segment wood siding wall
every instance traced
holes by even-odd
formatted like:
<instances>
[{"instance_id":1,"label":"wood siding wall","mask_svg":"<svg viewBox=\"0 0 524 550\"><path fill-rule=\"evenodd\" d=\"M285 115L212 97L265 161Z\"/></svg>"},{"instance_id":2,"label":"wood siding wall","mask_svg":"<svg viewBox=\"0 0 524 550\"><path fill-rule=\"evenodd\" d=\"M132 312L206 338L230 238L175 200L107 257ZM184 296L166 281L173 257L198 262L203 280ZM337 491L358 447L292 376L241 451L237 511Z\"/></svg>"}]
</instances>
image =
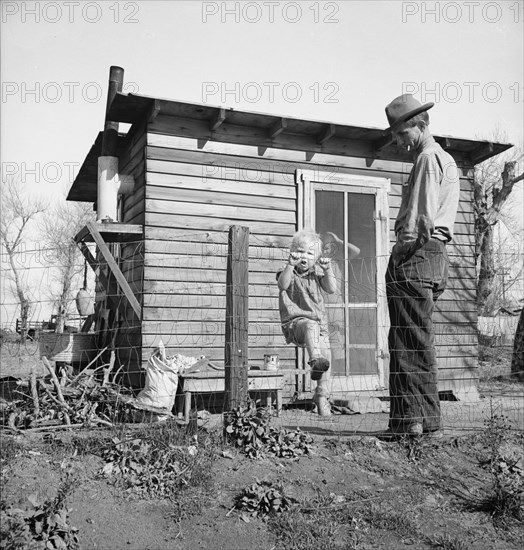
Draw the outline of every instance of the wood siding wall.
<instances>
[{"instance_id":1,"label":"wood siding wall","mask_svg":"<svg viewBox=\"0 0 524 550\"><path fill-rule=\"evenodd\" d=\"M135 179L135 185L132 193L122 198L122 222L133 224L143 224L145 217L144 199L145 195L145 165L146 125L144 123L133 127L128 138L129 142L125 155L120 158L119 167L120 174L132 174ZM136 387L143 385L143 372L140 367L142 361L141 342L141 320L137 318L131 306L126 299L121 299L119 309L119 318L117 322L118 329L115 344L117 351L118 364L125 366L123 370L127 375L127 382ZM139 302L142 303L142 298L144 247L143 239L137 236L136 240L116 245L120 260L120 268Z\"/></svg>"},{"instance_id":2,"label":"wood siding wall","mask_svg":"<svg viewBox=\"0 0 524 550\"><path fill-rule=\"evenodd\" d=\"M144 224L143 270L137 267L142 258L135 249L123 247L123 257L132 258L133 268L127 271L129 279L136 290L143 293L142 360L146 360L161 337L170 354L207 355L216 360L223 361L227 232L230 225L244 225L250 227L249 274L250 325L249 362L261 365L264 353L279 353L282 368L293 368L295 364L295 347L285 345L280 328L276 274L286 259L290 239L296 228L297 197L294 173L297 168L390 178L392 183L390 198L390 241L394 240L392 229L400 203L401 185L406 178L412 165L376 159L369 167L365 159L319 153L307 162L305 152L270 148L261 152L257 146L201 140L189 120L182 124L186 137L181 137L180 122L175 127L172 117L159 115L138 140L128 162L141 181L132 199L126 199L124 221ZM448 287L437 307L436 327L441 389L467 388L476 377L476 289L474 260L473 193L470 170L462 170L460 203L453 244L448 246L451 268ZM137 334L130 329L126 334L129 339Z\"/></svg>"}]
</instances>

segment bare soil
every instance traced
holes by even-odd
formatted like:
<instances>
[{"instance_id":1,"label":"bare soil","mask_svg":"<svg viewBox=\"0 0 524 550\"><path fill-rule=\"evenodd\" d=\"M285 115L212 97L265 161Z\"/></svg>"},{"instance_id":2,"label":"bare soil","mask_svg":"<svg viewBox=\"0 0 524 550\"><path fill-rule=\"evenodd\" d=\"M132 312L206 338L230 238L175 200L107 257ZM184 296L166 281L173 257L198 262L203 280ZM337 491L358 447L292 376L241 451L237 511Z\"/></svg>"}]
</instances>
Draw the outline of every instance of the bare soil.
<instances>
[{"instance_id":1,"label":"bare soil","mask_svg":"<svg viewBox=\"0 0 524 550\"><path fill-rule=\"evenodd\" d=\"M76 483L67 500L70 524L79 529L80 549L197 550L355 549L360 550L404 548L462 550L516 550L522 548L523 522L512 516L498 518L486 504L493 495L494 478L489 466L490 442L481 418L476 412L482 407L489 413L488 400L497 399L495 415L511 417L511 429L498 431L506 451L524 466L523 409L524 385L510 381L498 372L495 376L484 376L480 391L484 397L482 403L463 407L460 421L448 412L448 427L442 440L410 440L385 443L373 435L373 428L385 426L385 414L339 417L321 423L313 413L301 411L302 427L313 435L308 454L291 458L276 458L267 452L259 459L250 459L240 451L219 443L213 451L210 480L196 492L188 486L173 498L163 500L140 497L116 485L112 479L101 475L104 461L95 447L79 444L81 438L106 440L116 434L115 429L14 435L2 433L1 495L3 507L28 508L28 496L36 494L39 500L53 498L66 469L74 474ZM235 499L246 487L258 481L272 482L295 502L290 510L265 517L255 517L235 509ZM38 366L38 358L33 354L21 361L3 347L2 376L23 375L32 361ZM207 432L221 429L218 415L198 432L192 443L202 453ZM275 425L292 427L296 417L291 410L275 421ZM128 425L118 430L118 436L132 435L135 427ZM476 429L466 429L471 418ZM357 429L351 428L350 420L357 423Z\"/></svg>"},{"instance_id":2,"label":"bare soil","mask_svg":"<svg viewBox=\"0 0 524 550\"><path fill-rule=\"evenodd\" d=\"M485 449L480 435L448 439L442 442L400 443L384 443L373 437L356 437L340 439L315 438L310 455L290 460L267 457L253 461L238 451L224 453L218 450L212 469L213 481L204 497L204 507L194 515L177 522L174 501L136 498L111 484L110 480L100 477L103 460L93 454L77 455L70 435L64 434L49 441L42 436L18 436L16 454L2 465L3 488L2 499L17 508L28 507L27 497L35 492L40 500L54 497L66 460L77 476L77 486L68 499L71 525L78 527L81 549L220 549L230 550L304 548L396 549L411 546L415 548L449 548L479 550L521 549L523 524L515 520L497 526L489 512L482 509L482 502L490 496L492 480L489 470L479 465ZM235 497L256 480L267 481L283 487L287 495L297 500L303 525L279 524L283 517L258 518L247 516L233 509ZM316 533L308 522L321 524L328 533ZM516 448L524 442L516 437L511 444Z\"/></svg>"}]
</instances>

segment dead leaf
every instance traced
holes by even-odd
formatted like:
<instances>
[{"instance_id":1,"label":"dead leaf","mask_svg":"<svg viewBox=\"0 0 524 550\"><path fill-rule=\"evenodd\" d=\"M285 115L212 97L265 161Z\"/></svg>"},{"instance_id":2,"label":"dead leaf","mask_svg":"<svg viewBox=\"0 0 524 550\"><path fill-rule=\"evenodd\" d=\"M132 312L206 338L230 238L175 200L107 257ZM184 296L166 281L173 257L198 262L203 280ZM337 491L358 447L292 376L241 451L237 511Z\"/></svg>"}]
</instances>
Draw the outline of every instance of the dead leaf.
<instances>
[{"instance_id":1,"label":"dead leaf","mask_svg":"<svg viewBox=\"0 0 524 550\"><path fill-rule=\"evenodd\" d=\"M38 505L38 498L36 493L31 493L27 498L32 505L36 508Z\"/></svg>"},{"instance_id":2,"label":"dead leaf","mask_svg":"<svg viewBox=\"0 0 524 550\"><path fill-rule=\"evenodd\" d=\"M246 523L250 523L250 519L248 514L246 513L244 513L240 515L240 519Z\"/></svg>"}]
</instances>

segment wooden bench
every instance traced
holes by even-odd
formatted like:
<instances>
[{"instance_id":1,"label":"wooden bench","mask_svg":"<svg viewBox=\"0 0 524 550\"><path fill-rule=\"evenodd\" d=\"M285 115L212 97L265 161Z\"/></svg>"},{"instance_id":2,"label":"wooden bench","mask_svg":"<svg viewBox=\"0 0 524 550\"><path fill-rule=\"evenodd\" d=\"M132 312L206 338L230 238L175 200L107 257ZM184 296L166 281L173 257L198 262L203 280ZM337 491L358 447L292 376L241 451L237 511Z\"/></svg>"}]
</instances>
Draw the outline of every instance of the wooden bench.
<instances>
[{"instance_id":1,"label":"wooden bench","mask_svg":"<svg viewBox=\"0 0 524 550\"><path fill-rule=\"evenodd\" d=\"M223 370L211 371L206 371L200 372L188 373L180 377L183 385L184 401L184 417L185 421L189 421L191 406L192 394L213 393L225 392L225 375ZM277 371L261 370L248 370L248 391L268 393L267 400L267 406L271 408L271 399L272 393L276 393L276 412L278 417L282 409L283 374Z\"/></svg>"}]
</instances>

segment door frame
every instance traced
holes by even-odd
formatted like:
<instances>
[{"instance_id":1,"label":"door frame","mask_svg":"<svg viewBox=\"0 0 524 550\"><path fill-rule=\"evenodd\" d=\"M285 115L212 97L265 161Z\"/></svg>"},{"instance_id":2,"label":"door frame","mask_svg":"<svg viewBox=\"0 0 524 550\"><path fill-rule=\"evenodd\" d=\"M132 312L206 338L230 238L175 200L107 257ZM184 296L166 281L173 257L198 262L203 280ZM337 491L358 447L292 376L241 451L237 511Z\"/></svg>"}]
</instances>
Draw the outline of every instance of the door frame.
<instances>
[{"instance_id":1,"label":"door frame","mask_svg":"<svg viewBox=\"0 0 524 550\"><path fill-rule=\"evenodd\" d=\"M389 324L389 317L387 309L385 277L389 252L389 198L391 183L389 178L370 176L363 176L352 174L328 171L305 169L297 169L296 173L297 195L297 229L311 228L315 229L315 191L335 191L371 194L375 194L375 213L376 247L377 261L376 265L377 273L376 289L377 295L377 357L378 375L363 375L331 377L333 392L348 392L349 384L342 388L338 388L342 380L351 381L351 390L358 391L372 391L381 390L386 387L389 368L389 358L387 337ZM305 362L303 350L299 348L298 367L304 368ZM306 385L303 389L307 391L311 391L311 380L306 376ZM336 384L337 377L340 381Z\"/></svg>"}]
</instances>

